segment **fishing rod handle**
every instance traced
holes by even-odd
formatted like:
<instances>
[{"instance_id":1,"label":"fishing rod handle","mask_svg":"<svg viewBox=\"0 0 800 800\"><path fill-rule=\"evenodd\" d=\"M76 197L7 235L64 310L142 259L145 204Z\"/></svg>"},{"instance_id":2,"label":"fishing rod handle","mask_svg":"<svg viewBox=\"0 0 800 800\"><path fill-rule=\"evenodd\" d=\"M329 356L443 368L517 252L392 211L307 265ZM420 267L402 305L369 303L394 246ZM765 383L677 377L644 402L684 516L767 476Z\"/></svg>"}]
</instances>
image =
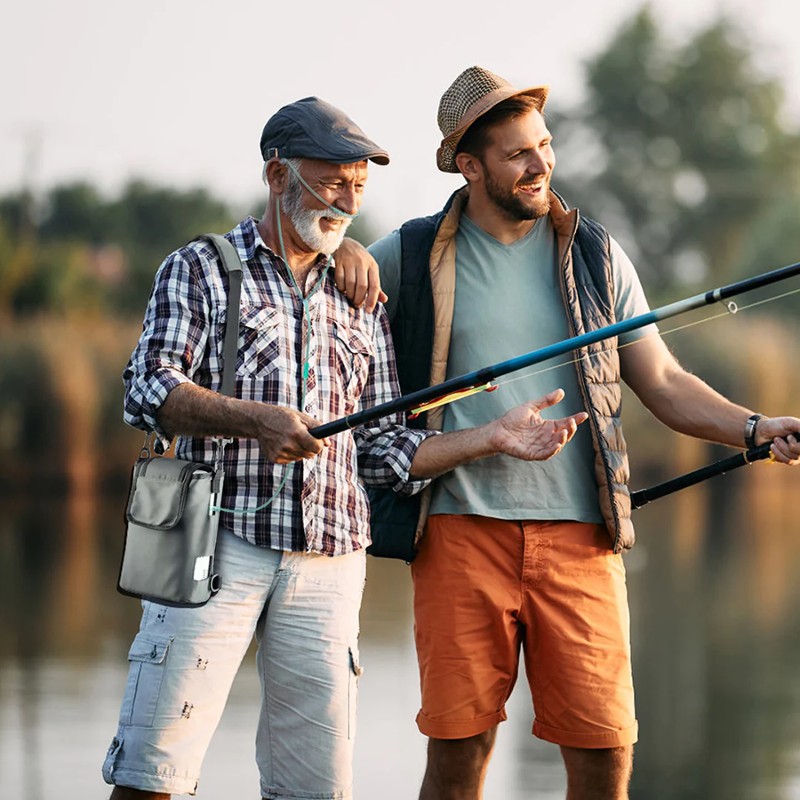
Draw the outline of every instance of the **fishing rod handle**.
<instances>
[{"instance_id":1,"label":"fishing rod handle","mask_svg":"<svg viewBox=\"0 0 800 800\"><path fill-rule=\"evenodd\" d=\"M709 478L724 474L731 470L769 457L771 450L771 440L749 450L744 451L648 488L632 492L630 496L632 509L638 509L652 501L697 484Z\"/></svg>"}]
</instances>

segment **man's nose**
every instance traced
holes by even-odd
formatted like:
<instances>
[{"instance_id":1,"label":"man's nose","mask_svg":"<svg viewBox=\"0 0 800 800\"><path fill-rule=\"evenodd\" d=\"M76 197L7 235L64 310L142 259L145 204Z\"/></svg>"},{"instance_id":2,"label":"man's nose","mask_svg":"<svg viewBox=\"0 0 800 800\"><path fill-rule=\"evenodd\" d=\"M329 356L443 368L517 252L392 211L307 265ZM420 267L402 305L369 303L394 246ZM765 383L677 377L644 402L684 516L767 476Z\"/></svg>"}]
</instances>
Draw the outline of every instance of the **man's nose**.
<instances>
[{"instance_id":1,"label":"man's nose","mask_svg":"<svg viewBox=\"0 0 800 800\"><path fill-rule=\"evenodd\" d=\"M358 212L361 199L359 194L354 187L345 187L340 190L334 206L348 214L354 214Z\"/></svg>"},{"instance_id":2,"label":"man's nose","mask_svg":"<svg viewBox=\"0 0 800 800\"><path fill-rule=\"evenodd\" d=\"M537 175L549 173L550 165L543 153L536 152L532 154L526 170L530 175Z\"/></svg>"}]
</instances>

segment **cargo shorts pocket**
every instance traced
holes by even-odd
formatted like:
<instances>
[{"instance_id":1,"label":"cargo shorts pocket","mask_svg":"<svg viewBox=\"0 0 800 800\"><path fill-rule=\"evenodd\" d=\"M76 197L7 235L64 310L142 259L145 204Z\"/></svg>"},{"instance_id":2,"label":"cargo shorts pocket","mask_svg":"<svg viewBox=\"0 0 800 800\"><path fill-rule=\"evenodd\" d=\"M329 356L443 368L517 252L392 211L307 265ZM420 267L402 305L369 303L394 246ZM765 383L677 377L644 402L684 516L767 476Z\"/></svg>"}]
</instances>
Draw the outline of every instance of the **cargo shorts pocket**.
<instances>
[{"instance_id":1,"label":"cargo shorts pocket","mask_svg":"<svg viewBox=\"0 0 800 800\"><path fill-rule=\"evenodd\" d=\"M129 665L129 672L120 716L122 725L149 727L153 725L166 667L166 660L172 639L140 633L135 638L128 653Z\"/></svg>"},{"instance_id":2,"label":"cargo shorts pocket","mask_svg":"<svg viewBox=\"0 0 800 800\"><path fill-rule=\"evenodd\" d=\"M358 646L351 646L348 650L348 739L354 739L356 731L357 700L358 684L358 680L363 673L363 669L360 665Z\"/></svg>"}]
</instances>

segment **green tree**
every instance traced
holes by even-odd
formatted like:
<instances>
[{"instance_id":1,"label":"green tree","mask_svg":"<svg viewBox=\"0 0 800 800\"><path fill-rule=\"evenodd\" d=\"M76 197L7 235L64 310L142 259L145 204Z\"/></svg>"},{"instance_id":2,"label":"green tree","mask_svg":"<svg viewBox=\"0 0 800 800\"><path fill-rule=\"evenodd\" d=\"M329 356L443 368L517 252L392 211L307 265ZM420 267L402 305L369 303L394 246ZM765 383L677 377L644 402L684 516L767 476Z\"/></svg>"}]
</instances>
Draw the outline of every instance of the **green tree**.
<instances>
[{"instance_id":1,"label":"green tree","mask_svg":"<svg viewBox=\"0 0 800 800\"><path fill-rule=\"evenodd\" d=\"M134 180L116 199L106 199L90 184L82 182L53 187L36 207L26 192L0 197L0 312L26 314L44 311L66 312L103 309L112 314L120 312L141 312L158 265L169 252L203 231L227 231L235 220L235 213L204 189L176 190Z\"/></svg>"},{"instance_id":2,"label":"green tree","mask_svg":"<svg viewBox=\"0 0 800 800\"><path fill-rule=\"evenodd\" d=\"M226 232L236 223L239 214L204 188L178 190L137 180L127 185L117 198L107 199L93 186L83 181L54 187L36 204L26 191L0 197L0 317L45 312L84 312L141 315L158 266L169 253L204 232ZM365 243L375 238L368 217L359 217L350 228L350 235ZM263 199L252 213L259 218L263 212Z\"/></svg>"},{"instance_id":3,"label":"green tree","mask_svg":"<svg viewBox=\"0 0 800 800\"><path fill-rule=\"evenodd\" d=\"M40 236L46 241L77 241L94 244L101 244L109 240L109 203L100 196L96 188L84 181L72 184L58 186L48 193L43 221L40 226Z\"/></svg>"},{"instance_id":4,"label":"green tree","mask_svg":"<svg viewBox=\"0 0 800 800\"><path fill-rule=\"evenodd\" d=\"M588 101L579 109L570 111L553 123L560 141L557 180L568 199L608 225L632 257L649 288L656 292L675 284L722 283L738 272L755 272L797 259L798 232L780 208L797 204L800 197L800 134L788 128L782 117L783 92L778 80L758 74L744 31L722 18L682 43L671 44L646 6L621 28L604 50L587 63ZM772 238L771 262L752 264L753 245L768 224ZM781 235L791 231L788 243Z\"/></svg>"},{"instance_id":5,"label":"green tree","mask_svg":"<svg viewBox=\"0 0 800 800\"><path fill-rule=\"evenodd\" d=\"M30 276L36 269L36 229L33 217L33 201L29 192L21 191L0 198L0 323L15 313L17 296L30 284Z\"/></svg>"},{"instance_id":6,"label":"green tree","mask_svg":"<svg viewBox=\"0 0 800 800\"><path fill-rule=\"evenodd\" d=\"M143 181L134 181L127 186L119 198L109 208L109 227L111 241L119 244L127 255L128 279L117 294L116 303L123 310L140 311L143 307L158 265L170 252L203 232L225 232L235 223L235 216L229 207L215 198L205 189L179 190L153 185Z\"/></svg>"}]
</instances>

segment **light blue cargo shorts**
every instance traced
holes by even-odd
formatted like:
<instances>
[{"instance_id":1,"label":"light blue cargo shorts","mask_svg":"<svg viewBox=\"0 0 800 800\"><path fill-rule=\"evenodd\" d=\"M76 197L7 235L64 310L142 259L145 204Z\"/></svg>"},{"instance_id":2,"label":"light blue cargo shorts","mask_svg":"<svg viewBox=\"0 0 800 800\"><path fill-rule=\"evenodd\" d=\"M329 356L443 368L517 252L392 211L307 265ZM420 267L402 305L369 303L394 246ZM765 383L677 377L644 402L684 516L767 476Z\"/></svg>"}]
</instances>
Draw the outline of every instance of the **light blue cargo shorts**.
<instances>
[{"instance_id":1,"label":"light blue cargo shorts","mask_svg":"<svg viewBox=\"0 0 800 800\"><path fill-rule=\"evenodd\" d=\"M258 642L257 663L261 685L261 710L256 739L256 757L264 798L332 798L346 800L352 796L352 761L355 730L357 680L360 673L358 650L359 611L365 579L365 552L336 557L276 551L253 546L228 531L220 529L216 557L223 588L202 608L174 608L144 601L140 628L129 651L130 667L117 731L103 765L103 776L107 783L172 794L195 794L203 759L226 702L235 676L254 634Z\"/></svg>"}]
</instances>

